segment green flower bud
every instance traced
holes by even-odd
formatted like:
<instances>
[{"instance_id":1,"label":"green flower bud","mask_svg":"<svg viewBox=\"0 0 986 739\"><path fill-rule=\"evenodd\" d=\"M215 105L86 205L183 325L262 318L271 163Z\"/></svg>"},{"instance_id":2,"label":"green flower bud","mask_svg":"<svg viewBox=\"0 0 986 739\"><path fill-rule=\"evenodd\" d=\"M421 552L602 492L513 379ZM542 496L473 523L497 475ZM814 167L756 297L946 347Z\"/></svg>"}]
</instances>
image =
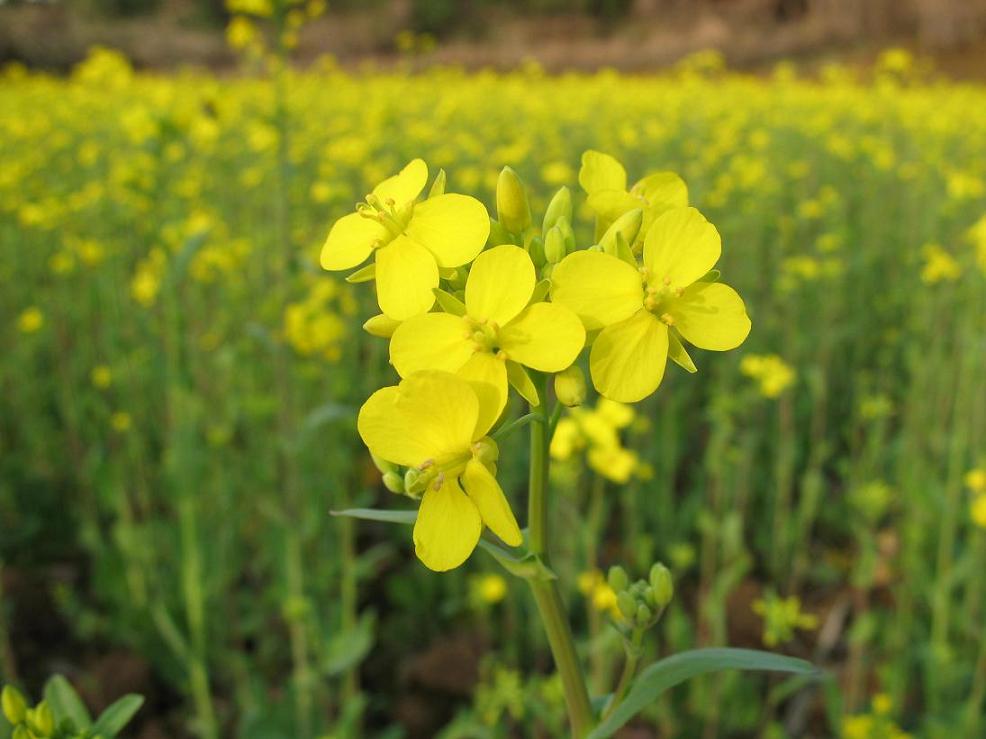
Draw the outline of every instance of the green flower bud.
<instances>
[{"instance_id":1,"label":"green flower bud","mask_svg":"<svg viewBox=\"0 0 986 739\"><path fill-rule=\"evenodd\" d=\"M570 219L563 216L557 220L556 226L561 232L565 240L566 253L572 253L576 248L575 233L570 221Z\"/></svg>"},{"instance_id":2,"label":"green flower bud","mask_svg":"<svg viewBox=\"0 0 986 739\"><path fill-rule=\"evenodd\" d=\"M654 594L654 598L659 608L663 608L667 606L672 599L674 591L673 580L670 572L667 567L661 563L657 563L652 566L649 575L649 580L650 586Z\"/></svg>"},{"instance_id":3,"label":"green flower bud","mask_svg":"<svg viewBox=\"0 0 986 739\"><path fill-rule=\"evenodd\" d=\"M584 403L587 395L587 385L584 373L576 363L556 374L554 380L554 390L559 402L568 407L575 407Z\"/></svg>"},{"instance_id":4,"label":"green flower bud","mask_svg":"<svg viewBox=\"0 0 986 739\"><path fill-rule=\"evenodd\" d=\"M514 239L503 225L494 219L490 219L491 226L488 241L490 247L499 245L510 244L516 245Z\"/></svg>"},{"instance_id":5,"label":"green flower bud","mask_svg":"<svg viewBox=\"0 0 986 739\"><path fill-rule=\"evenodd\" d=\"M544 266L547 260L546 259L544 243L540 236L535 235L527 241L527 249L532 261L537 268Z\"/></svg>"},{"instance_id":6,"label":"green flower bud","mask_svg":"<svg viewBox=\"0 0 986 739\"><path fill-rule=\"evenodd\" d=\"M570 221L572 217L573 210L571 192L567 187L562 186L554 195L548 205L544 216L542 228L542 233L546 236L548 231L556 225L560 217L563 217Z\"/></svg>"},{"instance_id":7,"label":"green flower bud","mask_svg":"<svg viewBox=\"0 0 986 739\"><path fill-rule=\"evenodd\" d=\"M22 694L17 689L10 685L5 685L0 696L0 704L2 704L2 710L4 715L10 724L15 725L19 724L25 720L26 714L28 707L26 700Z\"/></svg>"},{"instance_id":8,"label":"green flower bud","mask_svg":"<svg viewBox=\"0 0 986 739\"><path fill-rule=\"evenodd\" d=\"M643 209L632 209L615 220L603 235L599 242L604 251L616 256L617 234L622 234L628 245L632 244L637 236L642 223Z\"/></svg>"},{"instance_id":9,"label":"green flower bud","mask_svg":"<svg viewBox=\"0 0 986 739\"><path fill-rule=\"evenodd\" d=\"M405 472L404 481L404 488L406 493L413 496L420 496L426 489L431 476L425 474L415 468L410 468Z\"/></svg>"},{"instance_id":10,"label":"green flower bud","mask_svg":"<svg viewBox=\"0 0 986 739\"><path fill-rule=\"evenodd\" d=\"M477 459L485 465L491 465L497 463L499 456L499 452L497 444L490 437L485 437L477 441L473 446L473 452Z\"/></svg>"},{"instance_id":11,"label":"green flower bud","mask_svg":"<svg viewBox=\"0 0 986 739\"><path fill-rule=\"evenodd\" d=\"M636 613L636 624L642 627L647 625L653 620L653 613L647 605L642 603L638 605Z\"/></svg>"},{"instance_id":12,"label":"green flower bud","mask_svg":"<svg viewBox=\"0 0 986 739\"><path fill-rule=\"evenodd\" d=\"M608 570L607 580L609 585L614 591L618 593L626 590L629 584L628 576L624 568L618 565L614 565Z\"/></svg>"},{"instance_id":13,"label":"green flower bud","mask_svg":"<svg viewBox=\"0 0 986 739\"><path fill-rule=\"evenodd\" d=\"M515 233L522 233L531 226L531 212L525 188L517 174L509 167L504 167L499 176L496 193L496 201L499 222L509 231Z\"/></svg>"},{"instance_id":14,"label":"green flower bud","mask_svg":"<svg viewBox=\"0 0 986 739\"><path fill-rule=\"evenodd\" d=\"M403 494L405 491L405 484L404 477L399 474L395 471L387 471L382 476L382 480L385 487L390 492L398 494Z\"/></svg>"},{"instance_id":15,"label":"green flower bud","mask_svg":"<svg viewBox=\"0 0 986 739\"><path fill-rule=\"evenodd\" d=\"M544 243L545 258L549 263L556 264L562 260L567 254L564 235L559 227L552 227L548 232L545 238Z\"/></svg>"},{"instance_id":16,"label":"green flower bud","mask_svg":"<svg viewBox=\"0 0 986 739\"><path fill-rule=\"evenodd\" d=\"M624 590L617 593L617 605L620 612L627 621L633 621L637 610L637 605L636 601L628 591Z\"/></svg>"},{"instance_id":17,"label":"green flower bud","mask_svg":"<svg viewBox=\"0 0 986 739\"><path fill-rule=\"evenodd\" d=\"M11 735L12 739L38 739L25 725L21 724L16 727Z\"/></svg>"},{"instance_id":18,"label":"green flower bud","mask_svg":"<svg viewBox=\"0 0 986 739\"><path fill-rule=\"evenodd\" d=\"M381 473L395 472L398 468L393 464L375 455L371 451L370 455L373 462L376 467Z\"/></svg>"},{"instance_id":19,"label":"green flower bud","mask_svg":"<svg viewBox=\"0 0 986 739\"><path fill-rule=\"evenodd\" d=\"M33 716L30 722L33 726L33 731L43 737L48 737L54 732L55 726L55 722L53 713L47 702L43 701L33 710Z\"/></svg>"}]
</instances>

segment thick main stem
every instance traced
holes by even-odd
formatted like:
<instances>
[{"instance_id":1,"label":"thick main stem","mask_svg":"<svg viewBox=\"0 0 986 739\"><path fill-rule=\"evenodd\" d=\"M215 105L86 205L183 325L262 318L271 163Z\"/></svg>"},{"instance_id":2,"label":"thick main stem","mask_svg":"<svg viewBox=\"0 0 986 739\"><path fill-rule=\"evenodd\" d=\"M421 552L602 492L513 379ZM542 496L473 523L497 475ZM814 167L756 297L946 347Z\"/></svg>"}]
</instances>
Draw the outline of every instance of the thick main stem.
<instances>
[{"instance_id":1,"label":"thick main stem","mask_svg":"<svg viewBox=\"0 0 986 739\"><path fill-rule=\"evenodd\" d=\"M594 720L584 674L579 662L570 628L557 584L552 580L530 579L530 583L536 604L544 626L552 654L563 685L573 737L580 739L586 735ZM529 536L530 550L548 566L548 551L549 531L547 519L548 438L549 428L545 411L547 383L541 383L541 405L538 415L531 424L531 452L529 486Z\"/></svg>"}]
</instances>

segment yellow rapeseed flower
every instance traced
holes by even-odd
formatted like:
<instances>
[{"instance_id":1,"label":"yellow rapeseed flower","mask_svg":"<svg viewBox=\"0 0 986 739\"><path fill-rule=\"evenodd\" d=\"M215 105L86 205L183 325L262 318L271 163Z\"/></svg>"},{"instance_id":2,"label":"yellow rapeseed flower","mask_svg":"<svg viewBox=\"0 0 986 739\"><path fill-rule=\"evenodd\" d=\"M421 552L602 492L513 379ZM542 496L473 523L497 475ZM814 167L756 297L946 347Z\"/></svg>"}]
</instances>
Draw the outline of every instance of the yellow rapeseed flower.
<instances>
[{"instance_id":1,"label":"yellow rapeseed flower","mask_svg":"<svg viewBox=\"0 0 986 739\"><path fill-rule=\"evenodd\" d=\"M413 533L416 555L427 567L436 571L445 571L460 566L477 546L484 524L510 546L519 546L522 540L520 530L504 494L486 461L496 457L496 444L486 436L495 415L481 407L491 393L474 389L474 384L448 372L422 371L403 379L398 386L386 387L374 393L360 409L357 429L371 453L382 460L414 470L423 494Z\"/></svg>"},{"instance_id":2,"label":"yellow rapeseed flower","mask_svg":"<svg viewBox=\"0 0 986 739\"><path fill-rule=\"evenodd\" d=\"M123 433L129 430L132 426L132 419L129 413L123 411L119 411L112 414L110 421L112 429L120 433Z\"/></svg>"},{"instance_id":3,"label":"yellow rapeseed flower","mask_svg":"<svg viewBox=\"0 0 986 739\"><path fill-rule=\"evenodd\" d=\"M441 194L416 203L428 179L428 167L422 159L414 159L401 172L380 183L357 208L357 212L343 217L332 226L321 252L321 266L328 270L345 270L358 266L374 253L376 289L380 308L390 318L401 321L429 311L435 300L433 291L439 284L439 270L461 266L473 260L482 249L489 235L490 223L485 207L473 197L457 194Z\"/></svg>"},{"instance_id":4,"label":"yellow rapeseed flower","mask_svg":"<svg viewBox=\"0 0 986 739\"><path fill-rule=\"evenodd\" d=\"M777 398L795 382L796 374L793 368L776 355L746 355L739 364L741 373L757 381L760 393L766 398Z\"/></svg>"},{"instance_id":5,"label":"yellow rapeseed flower","mask_svg":"<svg viewBox=\"0 0 986 739\"><path fill-rule=\"evenodd\" d=\"M566 257L552 272L551 299L576 311L589 331L601 330L590 351L590 371L595 388L606 398L623 402L637 402L654 392L662 380L669 350L677 356L684 354L678 335L700 348L721 351L737 347L745 340L751 326L743 301L733 289L721 283L700 281L714 266L721 253L720 237L715 228L694 208L672 208L658 217L644 236L643 266L638 269L616 257L595 251L578 251Z\"/></svg>"},{"instance_id":6,"label":"yellow rapeseed flower","mask_svg":"<svg viewBox=\"0 0 986 739\"><path fill-rule=\"evenodd\" d=\"M577 316L562 305L543 302L530 303L537 279L534 264L526 251L516 246L502 245L481 253L472 265L465 287L465 314L427 313L402 322L394 331L390 345L391 362L403 378L422 369L437 369L457 373L469 379L479 379L498 389L498 399L495 420L506 403L509 377L516 377L522 366L545 372L559 372L572 364L585 344L585 332Z\"/></svg>"},{"instance_id":7,"label":"yellow rapeseed flower","mask_svg":"<svg viewBox=\"0 0 986 739\"><path fill-rule=\"evenodd\" d=\"M952 255L939 245L931 244L924 247L923 251L925 260L921 273L921 280L927 284L934 284L945 281L956 281L961 274L961 267Z\"/></svg>"},{"instance_id":8,"label":"yellow rapeseed flower","mask_svg":"<svg viewBox=\"0 0 986 739\"><path fill-rule=\"evenodd\" d=\"M18 318L17 325L18 329L21 333L28 334L34 333L38 331L43 327L45 318L43 313L37 306L32 306L22 311Z\"/></svg>"},{"instance_id":9,"label":"yellow rapeseed flower","mask_svg":"<svg viewBox=\"0 0 986 739\"><path fill-rule=\"evenodd\" d=\"M93 386L99 389L107 389L112 383L112 371L107 365L97 365L90 371L90 380Z\"/></svg>"}]
</instances>

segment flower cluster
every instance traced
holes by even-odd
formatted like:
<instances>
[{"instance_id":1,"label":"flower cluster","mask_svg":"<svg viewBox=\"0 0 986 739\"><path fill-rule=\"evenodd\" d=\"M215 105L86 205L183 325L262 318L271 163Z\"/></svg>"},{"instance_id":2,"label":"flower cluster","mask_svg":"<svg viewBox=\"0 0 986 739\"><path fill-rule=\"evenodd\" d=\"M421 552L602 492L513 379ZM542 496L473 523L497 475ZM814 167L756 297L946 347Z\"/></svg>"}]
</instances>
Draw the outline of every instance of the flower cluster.
<instances>
[{"instance_id":1,"label":"flower cluster","mask_svg":"<svg viewBox=\"0 0 986 739\"><path fill-rule=\"evenodd\" d=\"M325 270L355 270L349 282L374 281L380 313L364 325L368 332L389 339L389 359L402 380L373 394L359 412L358 429L391 490L421 500L413 535L417 555L431 570L442 571L457 567L472 553L486 527L510 547L522 544L521 530L496 477L497 443L488 435L504 413L512 386L532 407L544 408L547 385L534 380L560 372L555 392L568 404L578 404L585 395L576 361L587 346L593 385L604 397L595 411L579 410L559 424L552 446L557 457L563 447L590 444L589 463L617 482L626 482L638 467L635 455L620 446L618 432L635 417L624 403L642 400L659 387L667 357L695 372L681 339L702 348L724 350L740 345L751 328L743 302L734 290L719 283L714 267L721 252L719 233L695 208L688 207L685 183L670 171L649 175L628 189L624 166L605 153L585 152L579 178L595 221L595 245L577 249L571 193L563 186L549 203L540 229L534 225L525 186L510 168L503 168L496 187L497 219L491 219L482 203L471 196L446 192L446 175L441 170L422 199L430 175L424 160L416 159L375 187L352 213L333 223L322 249L320 262Z\"/></svg>"}]
</instances>

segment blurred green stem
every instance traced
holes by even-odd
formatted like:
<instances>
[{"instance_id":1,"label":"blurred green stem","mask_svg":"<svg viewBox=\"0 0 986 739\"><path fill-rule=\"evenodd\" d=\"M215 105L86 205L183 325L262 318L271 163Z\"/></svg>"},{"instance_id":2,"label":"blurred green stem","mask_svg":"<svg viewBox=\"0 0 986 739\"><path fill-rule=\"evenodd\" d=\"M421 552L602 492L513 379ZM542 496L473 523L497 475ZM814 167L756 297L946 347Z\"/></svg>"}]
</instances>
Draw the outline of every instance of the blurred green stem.
<instances>
[{"instance_id":1,"label":"blurred green stem","mask_svg":"<svg viewBox=\"0 0 986 739\"><path fill-rule=\"evenodd\" d=\"M544 579L530 579L529 581L563 687L571 725L572 736L579 739L587 734L593 722L593 716L584 674L578 659L570 626L556 581ZM549 463L548 449L550 430L546 410L548 389L546 380L542 377L539 386L541 404L531 424L531 451L529 481L529 544L531 552L549 566L548 544L549 540L547 489Z\"/></svg>"},{"instance_id":2,"label":"blurred green stem","mask_svg":"<svg viewBox=\"0 0 986 739\"><path fill-rule=\"evenodd\" d=\"M636 672L639 661L644 630L638 628L633 630L630 641L626 648L626 657L622 673L612 696L603 713L603 719L607 718L621 702Z\"/></svg>"},{"instance_id":3,"label":"blurred green stem","mask_svg":"<svg viewBox=\"0 0 986 739\"><path fill-rule=\"evenodd\" d=\"M0 675L5 683L15 683L17 679L16 663L11 643L4 602L3 587L3 562L0 558Z\"/></svg>"}]
</instances>

